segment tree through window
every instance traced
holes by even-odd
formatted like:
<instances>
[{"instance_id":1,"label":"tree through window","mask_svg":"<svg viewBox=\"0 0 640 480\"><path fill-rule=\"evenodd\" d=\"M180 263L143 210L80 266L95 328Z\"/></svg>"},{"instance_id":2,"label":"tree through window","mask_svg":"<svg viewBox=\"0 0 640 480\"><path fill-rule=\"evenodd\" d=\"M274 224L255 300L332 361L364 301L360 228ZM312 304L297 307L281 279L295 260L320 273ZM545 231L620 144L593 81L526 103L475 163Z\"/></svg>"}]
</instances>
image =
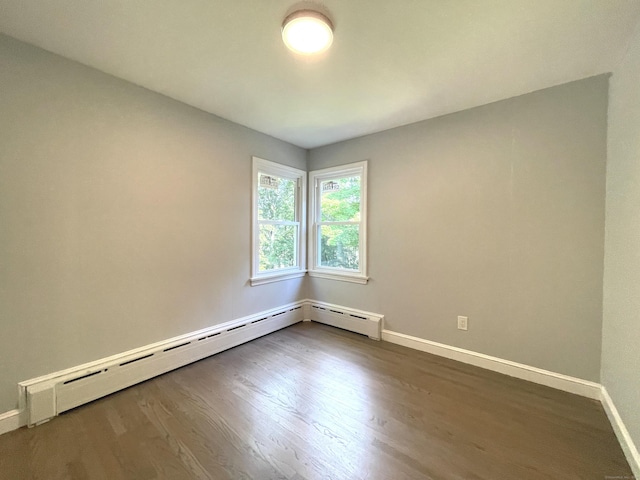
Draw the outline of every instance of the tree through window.
<instances>
[{"instance_id":1,"label":"tree through window","mask_svg":"<svg viewBox=\"0 0 640 480\"><path fill-rule=\"evenodd\" d=\"M310 268L310 275L352 281L366 284L366 162L359 163L310 172L311 186L313 191L310 223L311 227Z\"/></svg>"},{"instance_id":2,"label":"tree through window","mask_svg":"<svg viewBox=\"0 0 640 480\"><path fill-rule=\"evenodd\" d=\"M253 228L252 285L304 275L305 229L305 194L306 172L254 157L253 162L254 187L253 192Z\"/></svg>"}]
</instances>

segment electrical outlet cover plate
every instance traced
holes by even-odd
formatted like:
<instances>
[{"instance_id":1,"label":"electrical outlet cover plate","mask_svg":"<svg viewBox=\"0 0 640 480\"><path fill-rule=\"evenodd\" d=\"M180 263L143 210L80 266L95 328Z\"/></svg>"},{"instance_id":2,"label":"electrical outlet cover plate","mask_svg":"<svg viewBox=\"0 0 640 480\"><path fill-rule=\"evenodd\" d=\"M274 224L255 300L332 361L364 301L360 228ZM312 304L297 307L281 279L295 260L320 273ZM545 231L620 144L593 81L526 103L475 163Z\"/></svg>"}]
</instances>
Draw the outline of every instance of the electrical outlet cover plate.
<instances>
[{"instance_id":1,"label":"electrical outlet cover plate","mask_svg":"<svg viewBox=\"0 0 640 480\"><path fill-rule=\"evenodd\" d=\"M458 329L463 330L468 330L468 317L464 316L458 316Z\"/></svg>"}]
</instances>

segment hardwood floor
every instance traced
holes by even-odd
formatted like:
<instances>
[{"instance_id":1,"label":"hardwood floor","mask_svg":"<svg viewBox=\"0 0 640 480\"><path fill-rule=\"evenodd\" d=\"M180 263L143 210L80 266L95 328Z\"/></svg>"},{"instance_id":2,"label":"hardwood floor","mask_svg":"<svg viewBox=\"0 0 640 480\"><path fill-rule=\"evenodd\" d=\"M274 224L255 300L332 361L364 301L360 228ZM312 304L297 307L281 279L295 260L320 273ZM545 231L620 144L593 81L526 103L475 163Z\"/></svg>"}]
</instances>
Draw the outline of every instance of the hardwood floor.
<instances>
[{"instance_id":1,"label":"hardwood floor","mask_svg":"<svg viewBox=\"0 0 640 480\"><path fill-rule=\"evenodd\" d=\"M271 479L488 479L493 480L634 478L602 408L598 402L413 350L314 323L301 323L167 374L66 413L39 427L19 430L0 436L0 478L5 479Z\"/></svg>"}]
</instances>

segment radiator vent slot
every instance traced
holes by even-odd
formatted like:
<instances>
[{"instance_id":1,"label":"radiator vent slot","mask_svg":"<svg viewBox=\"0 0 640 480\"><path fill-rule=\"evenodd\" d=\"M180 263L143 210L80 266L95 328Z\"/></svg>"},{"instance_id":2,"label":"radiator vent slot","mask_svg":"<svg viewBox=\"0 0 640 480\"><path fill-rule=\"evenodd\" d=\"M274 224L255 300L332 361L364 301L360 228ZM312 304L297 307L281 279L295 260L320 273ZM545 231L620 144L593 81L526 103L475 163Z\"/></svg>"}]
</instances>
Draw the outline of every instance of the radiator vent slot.
<instances>
[{"instance_id":1,"label":"radiator vent slot","mask_svg":"<svg viewBox=\"0 0 640 480\"><path fill-rule=\"evenodd\" d=\"M282 305L275 309L216 325L206 330L202 330L99 360L64 371L52 373L48 375L20 383L21 393L20 404L24 406L28 425L37 425L57 415L99 398L148 379L278 330L303 320L303 313L309 304L302 301L295 304ZM232 335L226 333L240 330Z\"/></svg>"},{"instance_id":2,"label":"radiator vent slot","mask_svg":"<svg viewBox=\"0 0 640 480\"><path fill-rule=\"evenodd\" d=\"M230 332L246 326L246 324L242 324L244 325L241 325L228 329L227 332Z\"/></svg>"},{"instance_id":3,"label":"radiator vent slot","mask_svg":"<svg viewBox=\"0 0 640 480\"><path fill-rule=\"evenodd\" d=\"M134 359L124 362L119 364L121 367L126 365L140 361L153 356L155 354L149 354L145 356L144 356Z\"/></svg>"},{"instance_id":4,"label":"radiator vent slot","mask_svg":"<svg viewBox=\"0 0 640 480\"><path fill-rule=\"evenodd\" d=\"M64 385L69 384L83 379L97 375L103 372L102 371L102 370L94 372L63 382Z\"/></svg>"},{"instance_id":5,"label":"radiator vent slot","mask_svg":"<svg viewBox=\"0 0 640 480\"><path fill-rule=\"evenodd\" d=\"M381 329L383 316L355 309L344 307L339 305L325 304L320 302L310 304L310 320L340 328L364 335L376 340L381 339Z\"/></svg>"},{"instance_id":6,"label":"radiator vent slot","mask_svg":"<svg viewBox=\"0 0 640 480\"><path fill-rule=\"evenodd\" d=\"M180 344L164 349L163 352L166 352L183 347L190 344L192 342L187 342Z\"/></svg>"},{"instance_id":7,"label":"radiator vent slot","mask_svg":"<svg viewBox=\"0 0 640 480\"><path fill-rule=\"evenodd\" d=\"M198 341L200 341L205 340L219 335L223 332L217 332L213 334L212 334L199 338L198 337Z\"/></svg>"}]
</instances>

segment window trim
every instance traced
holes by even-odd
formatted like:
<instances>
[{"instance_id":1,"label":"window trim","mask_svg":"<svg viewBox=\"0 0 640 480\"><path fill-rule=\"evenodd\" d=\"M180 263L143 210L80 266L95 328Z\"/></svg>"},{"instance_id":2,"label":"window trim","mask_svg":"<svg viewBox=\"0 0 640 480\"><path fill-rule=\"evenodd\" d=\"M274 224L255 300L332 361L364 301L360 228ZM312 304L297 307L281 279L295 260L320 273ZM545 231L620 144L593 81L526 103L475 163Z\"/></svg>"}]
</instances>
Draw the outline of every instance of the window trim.
<instances>
[{"instance_id":1,"label":"window trim","mask_svg":"<svg viewBox=\"0 0 640 480\"><path fill-rule=\"evenodd\" d=\"M310 195L309 200L310 205L309 214L309 227L308 272L309 276L344 281L361 284L366 284L369 279L367 273L367 161L353 163L309 172ZM318 222L320 205L319 200L319 183L325 180L348 177L348 176L361 175L360 223L359 234L360 241L359 250L359 271L318 266L319 237L318 233L319 227Z\"/></svg>"},{"instance_id":2,"label":"window trim","mask_svg":"<svg viewBox=\"0 0 640 480\"><path fill-rule=\"evenodd\" d=\"M252 161L252 189L251 204L252 216L251 239L251 268L250 285L254 286L301 277L305 276L306 270L307 210L306 206L307 194L307 172L299 169L253 156ZM259 230L258 207L258 177L260 173L277 176L283 178L297 180L298 190L296 200L296 222L281 222L284 224L298 225L298 236L296 244L297 254L297 263L293 267L263 272L259 272Z\"/></svg>"}]
</instances>

